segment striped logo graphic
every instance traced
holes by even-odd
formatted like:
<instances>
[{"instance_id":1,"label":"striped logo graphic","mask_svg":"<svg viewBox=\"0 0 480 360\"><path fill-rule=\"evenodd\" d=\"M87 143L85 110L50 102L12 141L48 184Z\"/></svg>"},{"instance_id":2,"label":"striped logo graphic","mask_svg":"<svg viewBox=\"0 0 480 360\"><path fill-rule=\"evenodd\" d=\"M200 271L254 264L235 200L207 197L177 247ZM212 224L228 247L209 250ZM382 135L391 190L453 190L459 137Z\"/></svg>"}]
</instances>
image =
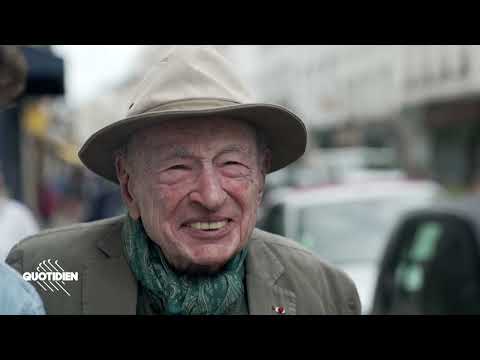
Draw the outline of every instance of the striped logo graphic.
<instances>
[{"instance_id":1,"label":"striped logo graphic","mask_svg":"<svg viewBox=\"0 0 480 360\"><path fill-rule=\"evenodd\" d=\"M72 296L65 288L66 282L74 281L78 281L78 272L66 272L58 262L58 260L53 261L49 259L40 262L36 268L37 272L27 272L23 273L24 280L31 282L35 282L40 288L47 292L62 292L69 296Z\"/></svg>"}]
</instances>

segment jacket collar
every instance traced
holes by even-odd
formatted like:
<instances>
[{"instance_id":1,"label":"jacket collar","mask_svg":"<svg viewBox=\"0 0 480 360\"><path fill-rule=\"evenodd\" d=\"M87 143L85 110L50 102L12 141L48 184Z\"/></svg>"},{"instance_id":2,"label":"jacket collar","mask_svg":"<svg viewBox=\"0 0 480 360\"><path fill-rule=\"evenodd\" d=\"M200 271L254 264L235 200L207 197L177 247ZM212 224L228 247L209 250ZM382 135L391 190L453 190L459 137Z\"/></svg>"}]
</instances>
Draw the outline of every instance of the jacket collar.
<instances>
[{"instance_id":1,"label":"jacket collar","mask_svg":"<svg viewBox=\"0 0 480 360\"><path fill-rule=\"evenodd\" d=\"M122 221L117 222L108 235L97 242L97 247L106 257L89 261L86 268L83 286L83 314L136 314L137 298L137 282L123 254L121 238ZM248 307L250 315L278 315L278 308L285 308L285 314L296 315L296 296L293 291L285 287L279 286L278 281L286 270L275 254L261 238L261 231L254 229L248 247L248 253L246 261L246 280Z\"/></svg>"},{"instance_id":2,"label":"jacket collar","mask_svg":"<svg viewBox=\"0 0 480 360\"><path fill-rule=\"evenodd\" d=\"M84 278L83 290L83 304L82 308L84 314L123 314L132 315L136 314L137 298L137 282L123 254L121 238L121 232L123 224L123 217L112 228L107 235L97 242L97 248L103 253L104 257L87 262Z\"/></svg>"},{"instance_id":3,"label":"jacket collar","mask_svg":"<svg viewBox=\"0 0 480 360\"><path fill-rule=\"evenodd\" d=\"M279 284L279 280L284 273L285 269L280 260L261 237L263 232L255 229L250 240L246 264L247 268L246 279L247 292L249 311L251 315L278 315L281 311L282 307L285 311L286 315L296 315L296 296L294 292L286 287Z\"/></svg>"}]
</instances>

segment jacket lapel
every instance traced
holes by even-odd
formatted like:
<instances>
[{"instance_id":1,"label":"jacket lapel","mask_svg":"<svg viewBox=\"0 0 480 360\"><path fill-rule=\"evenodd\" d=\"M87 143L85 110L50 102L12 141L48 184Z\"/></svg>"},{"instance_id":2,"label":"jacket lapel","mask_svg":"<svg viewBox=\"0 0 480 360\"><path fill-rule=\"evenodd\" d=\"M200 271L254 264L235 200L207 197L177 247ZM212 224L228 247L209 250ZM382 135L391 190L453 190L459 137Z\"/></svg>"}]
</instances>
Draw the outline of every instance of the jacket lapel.
<instances>
[{"instance_id":1,"label":"jacket lapel","mask_svg":"<svg viewBox=\"0 0 480 360\"><path fill-rule=\"evenodd\" d=\"M83 281L82 308L84 314L121 314L132 315L136 314L137 296L137 283L122 252L121 245L121 225L108 236L98 242L97 247L106 256L101 259L92 260L87 263Z\"/></svg>"},{"instance_id":2,"label":"jacket lapel","mask_svg":"<svg viewBox=\"0 0 480 360\"><path fill-rule=\"evenodd\" d=\"M256 238L256 232L255 229L248 248L246 282L249 311L251 315L279 315L282 307L285 310L284 315L296 315L296 295L292 290L278 285L277 281L285 270L280 261L264 242Z\"/></svg>"}]
</instances>

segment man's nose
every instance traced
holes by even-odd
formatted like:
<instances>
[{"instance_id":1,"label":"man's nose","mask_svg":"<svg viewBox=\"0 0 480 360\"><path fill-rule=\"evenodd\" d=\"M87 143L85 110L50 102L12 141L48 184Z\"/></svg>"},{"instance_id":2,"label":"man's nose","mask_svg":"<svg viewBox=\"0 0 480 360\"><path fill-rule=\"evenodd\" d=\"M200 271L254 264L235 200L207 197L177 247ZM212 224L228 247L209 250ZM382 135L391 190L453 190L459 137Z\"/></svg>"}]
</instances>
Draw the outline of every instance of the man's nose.
<instances>
[{"instance_id":1,"label":"man's nose","mask_svg":"<svg viewBox=\"0 0 480 360\"><path fill-rule=\"evenodd\" d=\"M196 186L190 194L190 200L199 204L211 211L218 210L225 202L227 195L221 184L220 175L215 172L215 170L210 168L211 169L203 169L197 181Z\"/></svg>"}]
</instances>

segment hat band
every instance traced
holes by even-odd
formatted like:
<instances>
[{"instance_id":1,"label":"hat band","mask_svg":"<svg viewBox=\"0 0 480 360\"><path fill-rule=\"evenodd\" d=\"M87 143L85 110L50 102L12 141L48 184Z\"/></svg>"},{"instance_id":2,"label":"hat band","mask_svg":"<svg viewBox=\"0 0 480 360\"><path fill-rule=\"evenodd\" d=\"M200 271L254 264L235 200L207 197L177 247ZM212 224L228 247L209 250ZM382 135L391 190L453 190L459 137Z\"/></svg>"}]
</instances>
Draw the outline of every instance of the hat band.
<instances>
[{"instance_id":1,"label":"hat band","mask_svg":"<svg viewBox=\"0 0 480 360\"><path fill-rule=\"evenodd\" d=\"M130 116L139 115L152 112L181 111L200 110L204 110L218 108L222 107L243 104L234 100L224 99L207 98L201 99L197 98L195 99L184 99L165 103L161 105L150 108L141 112L142 113L128 114Z\"/></svg>"}]
</instances>

